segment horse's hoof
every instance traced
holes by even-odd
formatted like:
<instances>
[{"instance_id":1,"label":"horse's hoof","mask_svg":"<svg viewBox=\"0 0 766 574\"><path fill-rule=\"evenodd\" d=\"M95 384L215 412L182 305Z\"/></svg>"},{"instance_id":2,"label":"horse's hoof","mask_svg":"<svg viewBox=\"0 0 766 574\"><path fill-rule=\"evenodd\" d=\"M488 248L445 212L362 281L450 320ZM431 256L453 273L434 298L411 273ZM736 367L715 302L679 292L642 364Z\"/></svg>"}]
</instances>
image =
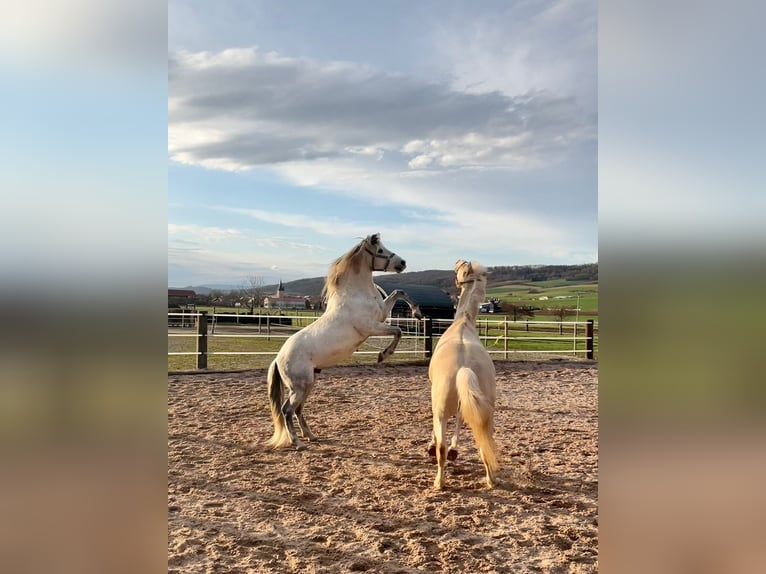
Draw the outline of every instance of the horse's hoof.
<instances>
[{"instance_id":1,"label":"horse's hoof","mask_svg":"<svg viewBox=\"0 0 766 574\"><path fill-rule=\"evenodd\" d=\"M377 360L378 363L381 363L384 359L385 358L382 352L379 352Z\"/></svg>"},{"instance_id":2,"label":"horse's hoof","mask_svg":"<svg viewBox=\"0 0 766 574\"><path fill-rule=\"evenodd\" d=\"M300 443L296 445L295 446L296 451L301 451L306 450L307 447L304 444Z\"/></svg>"},{"instance_id":3,"label":"horse's hoof","mask_svg":"<svg viewBox=\"0 0 766 574\"><path fill-rule=\"evenodd\" d=\"M458 457L458 451L455 449L449 449L447 453L447 458L449 461L453 461L457 459Z\"/></svg>"},{"instance_id":4,"label":"horse's hoof","mask_svg":"<svg viewBox=\"0 0 766 574\"><path fill-rule=\"evenodd\" d=\"M427 452L429 456L434 457L436 456L436 448L435 444L433 444L428 446Z\"/></svg>"}]
</instances>

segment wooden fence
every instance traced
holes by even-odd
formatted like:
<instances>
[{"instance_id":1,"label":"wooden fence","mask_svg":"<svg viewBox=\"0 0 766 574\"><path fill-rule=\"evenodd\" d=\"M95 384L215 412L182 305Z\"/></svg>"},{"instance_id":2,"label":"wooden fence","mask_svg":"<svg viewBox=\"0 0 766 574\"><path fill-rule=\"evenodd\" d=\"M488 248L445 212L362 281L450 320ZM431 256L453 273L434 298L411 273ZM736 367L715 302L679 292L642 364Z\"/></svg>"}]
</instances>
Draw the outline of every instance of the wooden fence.
<instances>
[{"instance_id":1,"label":"wooden fence","mask_svg":"<svg viewBox=\"0 0 766 574\"><path fill-rule=\"evenodd\" d=\"M316 320L317 316L253 315L242 315L235 324L231 322L231 315L209 315L207 311L195 312L168 312L169 357L194 356L196 370L209 369L209 357L238 355L266 358L270 362L286 339L294 333ZM597 347L597 326L593 320L581 321L512 321L506 317L489 319L479 317L476 322L479 337L492 357L507 359L518 354L579 356L594 360ZM388 322L401 328L403 334L394 356L411 360L428 360L440 336L451 324L453 320L433 319L389 318ZM357 357L377 356L378 351L390 341L390 337L372 337L353 354ZM185 341L181 344L170 344L180 338ZM240 342L238 346L232 345L234 341ZM376 338L380 346L376 347Z\"/></svg>"}]
</instances>

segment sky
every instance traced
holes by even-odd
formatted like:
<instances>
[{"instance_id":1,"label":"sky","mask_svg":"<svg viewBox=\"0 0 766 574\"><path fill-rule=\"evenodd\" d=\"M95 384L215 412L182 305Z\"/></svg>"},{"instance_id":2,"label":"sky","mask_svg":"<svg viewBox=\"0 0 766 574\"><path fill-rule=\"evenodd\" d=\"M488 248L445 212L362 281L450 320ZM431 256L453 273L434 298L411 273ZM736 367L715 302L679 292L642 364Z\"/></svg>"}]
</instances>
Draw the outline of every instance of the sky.
<instances>
[{"instance_id":1,"label":"sky","mask_svg":"<svg viewBox=\"0 0 766 574\"><path fill-rule=\"evenodd\" d=\"M598 261L597 182L597 4L592 1L369 2L331 1L316 3L169 0L168 9L168 286L241 285L256 276L267 284L325 275L328 266L365 236L379 232L384 245L407 260L408 270L451 269L457 259L473 259L486 265L577 264Z\"/></svg>"}]
</instances>

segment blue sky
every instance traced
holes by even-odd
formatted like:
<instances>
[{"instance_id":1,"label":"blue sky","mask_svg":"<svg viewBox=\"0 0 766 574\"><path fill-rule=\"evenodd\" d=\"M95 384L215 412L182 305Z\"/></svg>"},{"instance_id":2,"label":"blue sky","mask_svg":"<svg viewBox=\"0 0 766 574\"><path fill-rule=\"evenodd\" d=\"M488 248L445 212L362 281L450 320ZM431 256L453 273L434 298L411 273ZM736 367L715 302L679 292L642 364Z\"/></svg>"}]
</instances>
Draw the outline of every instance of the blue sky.
<instances>
[{"instance_id":1,"label":"blue sky","mask_svg":"<svg viewBox=\"0 0 766 574\"><path fill-rule=\"evenodd\" d=\"M324 275L328 265L365 235L380 231L383 243L408 261L408 270L451 269L457 258L476 259L487 265L586 263L597 261L597 3L575 0L540 2L342 2L300 3L236 1L208 2L170 0L168 7L168 285L244 284L247 277L260 276L266 283Z\"/></svg>"}]
</instances>

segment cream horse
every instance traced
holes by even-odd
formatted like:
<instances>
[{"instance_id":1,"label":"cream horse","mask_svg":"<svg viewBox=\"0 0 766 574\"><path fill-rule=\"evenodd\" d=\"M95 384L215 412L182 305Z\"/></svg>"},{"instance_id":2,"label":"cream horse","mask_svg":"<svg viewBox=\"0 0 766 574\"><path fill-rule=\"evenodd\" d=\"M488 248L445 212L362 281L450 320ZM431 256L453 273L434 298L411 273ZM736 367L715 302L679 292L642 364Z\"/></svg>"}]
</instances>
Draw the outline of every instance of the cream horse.
<instances>
[{"instance_id":1,"label":"cream horse","mask_svg":"<svg viewBox=\"0 0 766 574\"><path fill-rule=\"evenodd\" d=\"M460 297L454 321L441 337L430 361L429 376L431 387L433 422L433 438L428 451L436 454L438 466L434 487L441 490L444 486L444 468L447 458L454 460L457 456L456 449L462 416L473 432L486 473L486 484L491 488L495 485L498 466L493 431L493 417L495 398L495 368L489 354L480 341L475 325L475 321L479 306L484 299L486 291L487 273L481 263L458 260L455 266L456 284L460 289ZM445 440L447 421L452 415L456 415L456 428L448 451Z\"/></svg>"},{"instance_id":2,"label":"cream horse","mask_svg":"<svg viewBox=\"0 0 766 574\"><path fill-rule=\"evenodd\" d=\"M401 330L395 326L388 325L385 321L396 301L403 300L409 305L414 317L421 318L419 307L402 290L396 290L384 299L373 281L372 271L394 271L398 273L405 269L406 262L382 245L379 233L369 236L333 263L329 269L323 293L327 299L326 311L318 320L294 334L283 345L268 371L268 387L274 432L268 444L276 448L291 445L299 450L305 448L296 435L293 416L297 417L304 438L316 440L303 415L303 406L315 383L315 377L321 369L335 365L346 359L370 336L392 336L393 340L378 356L379 363L393 353L401 337ZM283 403L282 394L283 382L288 392L287 398Z\"/></svg>"}]
</instances>

